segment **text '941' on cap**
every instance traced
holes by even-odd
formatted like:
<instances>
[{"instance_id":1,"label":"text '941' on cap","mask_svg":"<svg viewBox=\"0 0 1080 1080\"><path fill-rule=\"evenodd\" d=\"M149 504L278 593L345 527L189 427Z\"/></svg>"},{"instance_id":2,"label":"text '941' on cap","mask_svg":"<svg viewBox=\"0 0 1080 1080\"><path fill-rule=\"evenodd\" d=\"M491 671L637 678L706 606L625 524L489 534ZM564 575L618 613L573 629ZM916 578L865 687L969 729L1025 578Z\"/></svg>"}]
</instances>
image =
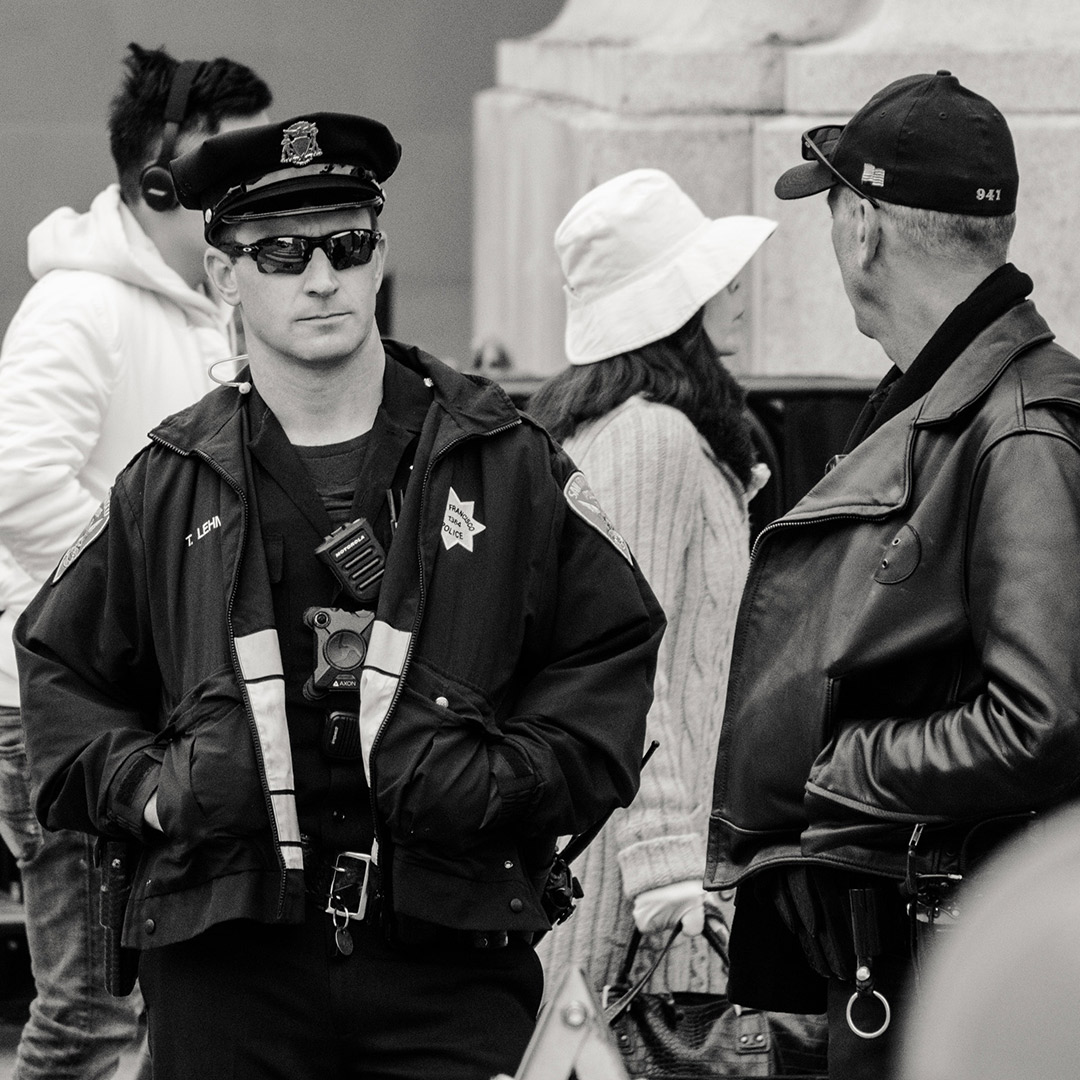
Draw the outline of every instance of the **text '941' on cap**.
<instances>
[{"instance_id":1,"label":"text '941' on cap","mask_svg":"<svg viewBox=\"0 0 1080 1080\"><path fill-rule=\"evenodd\" d=\"M803 139L810 138L829 165L824 164L803 142L804 163L787 170L776 182L775 193L780 199L797 199L828 190L842 180L865 197L903 206L971 216L1004 216L1015 211L1019 177L1013 141L1006 119L990 101L964 87L948 70L900 78L879 91L844 125L823 125L804 134Z\"/></svg>"}]
</instances>

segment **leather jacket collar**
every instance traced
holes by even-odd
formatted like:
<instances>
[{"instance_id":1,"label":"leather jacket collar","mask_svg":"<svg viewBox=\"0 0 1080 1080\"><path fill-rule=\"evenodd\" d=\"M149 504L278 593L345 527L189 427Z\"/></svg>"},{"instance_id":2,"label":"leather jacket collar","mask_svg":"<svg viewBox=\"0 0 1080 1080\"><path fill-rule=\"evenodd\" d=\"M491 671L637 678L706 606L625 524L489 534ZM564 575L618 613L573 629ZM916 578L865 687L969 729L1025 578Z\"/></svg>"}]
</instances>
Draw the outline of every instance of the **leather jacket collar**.
<instances>
[{"instance_id":1,"label":"leather jacket collar","mask_svg":"<svg viewBox=\"0 0 1080 1080\"><path fill-rule=\"evenodd\" d=\"M912 486L912 449L918 429L951 421L982 398L1017 357L1034 346L1052 340L1053 334L1030 300L1016 306L984 330L945 371L926 395L878 428L837 464L780 522L791 523L837 516L876 518L887 514L908 503ZM780 524L776 522L763 530L761 537Z\"/></svg>"}]
</instances>

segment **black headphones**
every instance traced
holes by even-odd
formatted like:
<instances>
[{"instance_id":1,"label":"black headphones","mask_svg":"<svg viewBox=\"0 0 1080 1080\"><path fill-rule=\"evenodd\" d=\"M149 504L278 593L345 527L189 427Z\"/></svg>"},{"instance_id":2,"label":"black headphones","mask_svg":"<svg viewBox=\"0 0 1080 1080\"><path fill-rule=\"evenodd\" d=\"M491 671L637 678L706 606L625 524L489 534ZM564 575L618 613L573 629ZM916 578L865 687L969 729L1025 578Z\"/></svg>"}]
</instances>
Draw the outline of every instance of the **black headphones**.
<instances>
[{"instance_id":1,"label":"black headphones","mask_svg":"<svg viewBox=\"0 0 1080 1080\"><path fill-rule=\"evenodd\" d=\"M169 211L178 205L175 189L168 165L173 158L180 127L186 116L188 101L192 84L204 65L202 61L185 60L179 63L172 81L164 113L165 122L161 149L156 161L144 168L140 176L140 188L143 199L151 209L161 212Z\"/></svg>"}]
</instances>

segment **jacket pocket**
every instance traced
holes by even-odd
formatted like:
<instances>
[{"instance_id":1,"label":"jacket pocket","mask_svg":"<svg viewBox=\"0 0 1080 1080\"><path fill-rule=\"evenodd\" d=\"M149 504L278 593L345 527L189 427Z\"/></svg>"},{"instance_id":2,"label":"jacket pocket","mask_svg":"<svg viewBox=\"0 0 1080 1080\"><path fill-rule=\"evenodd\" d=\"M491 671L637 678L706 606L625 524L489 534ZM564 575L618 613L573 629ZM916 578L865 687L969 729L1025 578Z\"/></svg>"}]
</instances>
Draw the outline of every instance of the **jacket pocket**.
<instances>
[{"instance_id":1,"label":"jacket pocket","mask_svg":"<svg viewBox=\"0 0 1080 1080\"><path fill-rule=\"evenodd\" d=\"M189 692L175 711L163 735L167 738L158 789L158 811L164 833L171 838L202 840L209 838L247 836L269 827L263 789L246 710L238 697L234 678L230 669L223 669Z\"/></svg>"},{"instance_id":2,"label":"jacket pocket","mask_svg":"<svg viewBox=\"0 0 1080 1080\"><path fill-rule=\"evenodd\" d=\"M489 708L476 691L432 670L416 667L379 744L376 773L378 800L398 842L435 841L457 847L474 839L487 813L493 789L488 745L498 737Z\"/></svg>"}]
</instances>

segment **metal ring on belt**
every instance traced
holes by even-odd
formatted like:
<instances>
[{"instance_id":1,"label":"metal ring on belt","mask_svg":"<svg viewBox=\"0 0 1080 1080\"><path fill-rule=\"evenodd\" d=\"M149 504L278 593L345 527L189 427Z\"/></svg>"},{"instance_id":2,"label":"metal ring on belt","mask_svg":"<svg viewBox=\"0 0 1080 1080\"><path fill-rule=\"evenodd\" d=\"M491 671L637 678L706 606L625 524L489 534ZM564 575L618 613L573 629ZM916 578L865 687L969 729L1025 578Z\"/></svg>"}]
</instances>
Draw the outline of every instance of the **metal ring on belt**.
<instances>
[{"instance_id":1,"label":"metal ring on belt","mask_svg":"<svg viewBox=\"0 0 1080 1080\"><path fill-rule=\"evenodd\" d=\"M858 990L853 992L847 1004L846 1011L846 1018L849 1028L857 1037L868 1040L880 1037L889 1027L891 1020L891 1009L887 999L876 989L871 991L872 996L876 998L882 1003L884 1010L884 1020L878 1029L868 1032L861 1029L855 1024L852 1014L852 1008L857 998L861 996Z\"/></svg>"}]
</instances>

